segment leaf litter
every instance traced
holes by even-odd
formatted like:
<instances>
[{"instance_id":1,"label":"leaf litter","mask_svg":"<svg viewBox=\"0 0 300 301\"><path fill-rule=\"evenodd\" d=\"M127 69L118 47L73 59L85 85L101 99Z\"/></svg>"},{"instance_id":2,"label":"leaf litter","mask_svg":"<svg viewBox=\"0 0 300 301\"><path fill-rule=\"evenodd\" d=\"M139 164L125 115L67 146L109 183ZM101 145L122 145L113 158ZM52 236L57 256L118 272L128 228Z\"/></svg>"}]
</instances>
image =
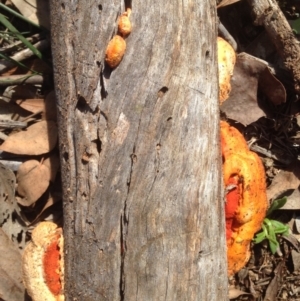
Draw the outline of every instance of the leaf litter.
<instances>
[{"instance_id":1,"label":"leaf litter","mask_svg":"<svg viewBox=\"0 0 300 301\"><path fill-rule=\"evenodd\" d=\"M239 55L232 80L232 91L229 99L222 105L221 110L244 134L248 138L251 148L259 153L265 165L267 178L269 184L268 195L271 201L280 196L288 196L288 203L276 212L278 220L290 225L292 235L289 239L279 237L282 256L270 254L267 243L252 246L252 255L247 266L230 280L229 298L240 300L298 300L300 296L300 261L298 240L292 239L300 233L299 190L300 107L298 99L290 85L291 79L271 43L267 42L266 33L261 27L253 26L247 3L234 0L219 2L219 17L237 42ZM34 85L24 85L8 86L3 92L0 101L0 118L6 121L6 127L0 128L0 138L3 142L0 147L1 162L18 162L17 179L12 171L4 171L7 167L0 165L3 171L0 180L0 191L4 191L0 209L0 246L0 258L7 253L12 255L5 261L0 259L0 273L7 262L14 262L16 271L12 269L13 281L4 290L0 283L0 296L4 296L6 300L22 300L17 293L25 291L19 283L20 275L18 264L31 226L43 219L60 219L62 215L60 178L57 153L57 135L55 97L54 91L48 90L40 84ZM38 71L48 73L47 67L40 62L28 60L28 69L40 66ZM295 17L299 11L299 7L292 8L286 4L284 12ZM25 74L19 67L8 70L8 74ZM25 128L8 127L18 121L27 123ZM10 277L1 274L2 284L9 281ZM15 287L15 296L8 296L10 287ZM5 243L8 238L13 244Z\"/></svg>"},{"instance_id":2,"label":"leaf litter","mask_svg":"<svg viewBox=\"0 0 300 301\"><path fill-rule=\"evenodd\" d=\"M243 133L248 141L249 147L260 155L265 167L268 186L267 192L270 203L279 198L288 197L285 205L272 213L271 218L289 226L289 233L285 235L277 235L280 251L272 255L266 240L259 244L251 246L251 257L245 268L229 279L230 285L229 289L230 299L239 300L300 300L300 247L299 243L300 235L300 166L299 162L300 134L300 106L299 97L295 92L293 85L293 78L270 39L270 34L262 27L254 26L249 7L247 2L239 2L217 10L221 21L236 41L238 52L237 61L231 82L232 89L229 99L224 102L220 108L222 118L226 118ZM281 7L287 18L299 18L300 12L300 5L293 6L297 1L287 2Z\"/></svg>"}]
</instances>

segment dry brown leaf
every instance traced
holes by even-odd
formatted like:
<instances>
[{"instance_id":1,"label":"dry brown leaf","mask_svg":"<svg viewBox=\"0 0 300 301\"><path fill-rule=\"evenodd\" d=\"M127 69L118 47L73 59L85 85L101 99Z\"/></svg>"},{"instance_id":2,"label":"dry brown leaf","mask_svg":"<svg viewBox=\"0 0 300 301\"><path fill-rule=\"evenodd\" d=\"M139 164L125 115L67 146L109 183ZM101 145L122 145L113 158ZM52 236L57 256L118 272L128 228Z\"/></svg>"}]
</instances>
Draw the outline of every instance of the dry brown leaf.
<instances>
[{"instance_id":1,"label":"dry brown leaf","mask_svg":"<svg viewBox=\"0 0 300 301\"><path fill-rule=\"evenodd\" d=\"M43 26L46 28L50 29L50 19L49 2L46 0L12 0L13 4L16 6L23 16L35 23Z\"/></svg>"},{"instance_id":2,"label":"dry brown leaf","mask_svg":"<svg viewBox=\"0 0 300 301\"><path fill-rule=\"evenodd\" d=\"M57 121L56 100L55 92L54 91L50 91L52 92L48 93L45 99L45 110L42 115L42 118L46 120L50 120Z\"/></svg>"},{"instance_id":3,"label":"dry brown leaf","mask_svg":"<svg viewBox=\"0 0 300 301\"><path fill-rule=\"evenodd\" d=\"M269 108L269 104L263 102L259 99L257 99L257 91L259 86L271 102L276 105L283 103L286 99L286 93L282 84L268 71L265 70L268 69L266 64L254 57L245 53L241 53L237 57L234 73L231 79L231 85L232 89L229 97L221 106L221 111L225 112L227 117L246 125L256 121L261 117L271 115L273 111Z\"/></svg>"},{"instance_id":4,"label":"dry brown leaf","mask_svg":"<svg viewBox=\"0 0 300 301\"><path fill-rule=\"evenodd\" d=\"M24 296L25 290L22 281L22 258L20 253L17 247L12 243L8 237L0 227L0 280L0 298L4 300L17 301L24 300Z\"/></svg>"},{"instance_id":5,"label":"dry brown leaf","mask_svg":"<svg viewBox=\"0 0 300 301\"><path fill-rule=\"evenodd\" d=\"M0 102L0 119L3 120L19 120L23 117L26 117L31 114L30 113L17 105L14 103L9 102L9 103L1 99Z\"/></svg>"},{"instance_id":6,"label":"dry brown leaf","mask_svg":"<svg viewBox=\"0 0 300 301\"><path fill-rule=\"evenodd\" d=\"M291 190L295 190L300 184L300 163L296 162L297 163L294 163L292 167L287 170L281 170L274 178L271 184L267 189L267 194L268 200L274 200L279 197L280 197L286 192ZM289 197L287 204L285 205L291 205L291 201Z\"/></svg>"},{"instance_id":7,"label":"dry brown leaf","mask_svg":"<svg viewBox=\"0 0 300 301\"><path fill-rule=\"evenodd\" d=\"M269 283L265 296L264 301L275 301L278 299L276 298L282 282L283 278L284 271L285 261L280 261L274 271L274 276L270 283Z\"/></svg>"},{"instance_id":8,"label":"dry brown leaf","mask_svg":"<svg viewBox=\"0 0 300 301\"><path fill-rule=\"evenodd\" d=\"M250 294L245 292L238 289L232 288L230 288L229 291L229 299L234 299L242 295L252 295Z\"/></svg>"},{"instance_id":9,"label":"dry brown leaf","mask_svg":"<svg viewBox=\"0 0 300 301\"><path fill-rule=\"evenodd\" d=\"M37 99L30 99L20 100L16 100L16 102L19 106L28 111L33 113L37 113L41 112L45 110L45 106L44 99L40 99L41 98Z\"/></svg>"},{"instance_id":10,"label":"dry brown leaf","mask_svg":"<svg viewBox=\"0 0 300 301\"><path fill-rule=\"evenodd\" d=\"M21 204L25 206L30 206L39 199L49 186L50 176L50 171L48 167L42 164L36 160L30 160L23 163L20 167L17 173L18 188L17 189L18 194L25 198L27 204Z\"/></svg>"},{"instance_id":11,"label":"dry brown leaf","mask_svg":"<svg viewBox=\"0 0 300 301\"><path fill-rule=\"evenodd\" d=\"M62 193L54 190L52 186L52 190L50 186L50 189L48 197L48 198L45 204L33 221L32 220L31 225L35 224L36 223L44 218L46 213L46 210L51 207L53 208L52 206L62 200Z\"/></svg>"},{"instance_id":12,"label":"dry brown leaf","mask_svg":"<svg viewBox=\"0 0 300 301\"><path fill-rule=\"evenodd\" d=\"M15 182L16 184L15 174L7 167L0 163L0 224L2 229L15 244L20 248L24 248L25 244L26 233L25 232L26 228L25 224L20 217L20 209L15 199Z\"/></svg>"},{"instance_id":13,"label":"dry brown leaf","mask_svg":"<svg viewBox=\"0 0 300 301\"><path fill-rule=\"evenodd\" d=\"M53 182L55 181L56 175L59 168L60 163L59 158L56 154L52 154L49 158L45 159L43 163L49 169L50 173L50 181Z\"/></svg>"},{"instance_id":14,"label":"dry brown leaf","mask_svg":"<svg viewBox=\"0 0 300 301\"><path fill-rule=\"evenodd\" d=\"M57 140L57 126L55 122L51 121L41 121L37 123L30 126L25 130L9 136L3 143L0 147L0 150L11 153L15 154L28 155L39 155L47 153L51 151L55 147Z\"/></svg>"},{"instance_id":15,"label":"dry brown leaf","mask_svg":"<svg viewBox=\"0 0 300 301\"><path fill-rule=\"evenodd\" d=\"M300 204L299 199L300 201L300 195L299 188L292 190L286 190L280 197L286 196L287 197L287 201L286 204L279 210L300 210Z\"/></svg>"},{"instance_id":16,"label":"dry brown leaf","mask_svg":"<svg viewBox=\"0 0 300 301\"><path fill-rule=\"evenodd\" d=\"M241 1L239 0L224 0L220 2L217 6L217 8L219 8L227 6L235 3Z\"/></svg>"}]
</instances>

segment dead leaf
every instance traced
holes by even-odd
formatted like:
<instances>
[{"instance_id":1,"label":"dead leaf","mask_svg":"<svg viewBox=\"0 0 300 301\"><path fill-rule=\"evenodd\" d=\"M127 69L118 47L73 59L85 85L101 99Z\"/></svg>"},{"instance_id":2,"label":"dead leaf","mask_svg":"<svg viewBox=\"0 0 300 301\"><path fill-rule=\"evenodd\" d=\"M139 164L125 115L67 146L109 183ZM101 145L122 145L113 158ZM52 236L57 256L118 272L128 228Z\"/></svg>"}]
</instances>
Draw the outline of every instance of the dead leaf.
<instances>
[{"instance_id":1,"label":"dead leaf","mask_svg":"<svg viewBox=\"0 0 300 301\"><path fill-rule=\"evenodd\" d=\"M32 99L16 100L16 102L19 106L28 111L32 113L38 113L44 111L45 109L44 99L38 98L40 99Z\"/></svg>"},{"instance_id":2,"label":"dead leaf","mask_svg":"<svg viewBox=\"0 0 300 301\"><path fill-rule=\"evenodd\" d=\"M12 0L13 3L18 9L24 17L37 24L39 24L45 27L46 28L50 29L50 19L49 2L46 0L26 0L28 1L20 0Z\"/></svg>"},{"instance_id":3,"label":"dead leaf","mask_svg":"<svg viewBox=\"0 0 300 301\"><path fill-rule=\"evenodd\" d=\"M62 200L62 194L61 192L53 191L50 187L49 196L45 204L33 221L30 224L32 225L36 223L42 219L42 217L46 218L45 217L46 210L51 207L55 204Z\"/></svg>"},{"instance_id":4,"label":"dead leaf","mask_svg":"<svg viewBox=\"0 0 300 301\"><path fill-rule=\"evenodd\" d=\"M0 280L0 293L1 299L9 301L17 301L24 300L24 295L25 291L24 287L22 283L22 259L21 254L17 248L10 240L0 227Z\"/></svg>"},{"instance_id":5,"label":"dead leaf","mask_svg":"<svg viewBox=\"0 0 300 301\"><path fill-rule=\"evenodd\" d=\"M299 271L300 267L300 253L292 249L291 253L292 257L293 264L294 268L294 270Z\"/></svg>"},{"instance_id":6,"label":"dead leaf","mask_svg":"<svg viewBox=\"0 0 300 301\"><path fill-rule=\"evenodd\" d=\"M37 123L30 126L25 130L9 136L3 143L0 147L0 150L11 153L15 154L30 155L39 155L47 153L51 151L55 147L57 140L57 126L55 122L51 121L41 121Z\"/></svg>"},{"instance_id":7,"label":"dead leaf","mask_svg":"<svg viewBox=\"0 0 300 301\"><path fill-rule=\"evenodd\" d=\"M59 160L57 156L52 156L41 163L36 160L29 160L23 163L20 167L17 173L17 177L18 185L17 191L20 196L24 197L22 204L24 206L29 206L36 202L43 194L47 190L50 181L54 181L59 165Z\"/></svg>"},{"instance_id":8,"label":"dead leaf","mask_svg":"<svg viewBox=\"0 0 300 301\"><path fill-rule=\"evenodd\" d=\"M56 102L56 98L55 93L56 92L52 91L50 93L49 92L45 98L45 110L43 114L42 113L42 118L46 120L51 120L56 121L57 119Z\"/></svg>"},{"instance_id":9,"label":"dead leaf","mask_svg":"<svg viewBox=\"0 0 300 301\"><path fill-rule=\"evenodd\" d=\"M23 249L25 245L25 240L26 238L25 231L27 227L20 217L20 209L15 199L15 183L16 181L14 173L11 170L0 163L0 224L2 227L2 229L10 239L17 246L21 249Z\"/></svg>"},{"instance_id":10,"label":"dead leaf","mask_svg":"<svg viewBox=\"0 0 300 301\"><path fill-rule=\"evenodd\" d=\"M271 73L269 68L268 67L263 69L259 75L259 87L262 91L274 105L279 105L286 102L286 92L284 87L282 83Z\"/></svg>"},{"instance_id":11,"label":"dead leaf","mask_svg":"<svg viewBox=\"0 0 300 301\"><path fill-rule=\"evenodd\" d=\"M250 294L245 292L238 289L232 288L230 288L229 291L229 299L233 299L237 298L242 295L250 295Z\"/></svg>"},{"instance_id":12,"label":"dead leaf","mask_svg":"<svg viewBox=\"0 0 300 301\"><path fill-rule=\"evenodd\" d=\"M267 288L265 296L264 301L276 301L277 299L276 297L279 289L282 282L283 273L284 271L283 266L284 268L285 262L281 260L274 271L274 276Z\"/></svg>"},{"instance_id":13,"label":"dead leaf","mask_svg":"<svg viewBox=\"0 0 300 301\"><path fill-rule=\"evenodd\" d=\"M268 103L264 103L259 99L257 99L257 94L258 86L262 87L270 101L275 105L285 102L286 98L286 93L282 84L269 72L264 70L269 68L266 64L254 57L245 53L242 53L238 55L231 82L232 89L229 97L220 107L221 111L225 112L228 118L235 120L245 125L247 125L257 120L261 117L271 115L271 111Z\"/></svg>"},{"instance_id":14,"label":"dead leaf","mask_svg":"<svg viewBox=\"0 0 300 301\"><path fill-rule=\"evenodd\" d=\"M286 204L279 210L300 210L300 201L299 203L300 197L300 193L299 188L292 190L287 190L279 196L282 197L287 196L287 200Z\"/></svg>"},{"instance_id":15,"label":"dead leaf","mask_svg":"<svg viewBox=\"0 0 300 301\"><path fill-rule=\"evenodd\" d=\"M1 162L0 164L0 225L2 225L7 218L12 214L12 212L16 210L16 208L17 204L14 202L15 198L15 176L13 172L9 169L5 167Z\"/></svg>"},{"instance_id":16,"label":"dead leaf","mask_svg":"<svg viewBox=\"0 0 300 301\"><path fill-rule=\"evenodd\" d=\"M280 171L274 178L271 184L267 189L267 194L268 200L274 200L280 196L283 196L284 193L291 190L295 190L300 184L300 163L296 162L288 169L286 170L280 170ZM290 207L291 202L290 198L288 198L288 202ZM285 205L284 208L286 207Z\"/></svg>"},{"instance_id":17,"label":"dead leaf","mask_svg":"<svg viewBox=\"0 0 300 301\"><path fill-rule=\"evenodd\" d=\"M44 160L43 164L49 168L50 172L50 180L52 183L54 182L56 178L57 172L59 169L60 163L59 158L56 154L52 154L50 157Z\"/></svg>"},{"instance_id":18,"label":"dead leaf","mask_svg":"<svg viewBox=\"0 0 300 301\"><path fill-rule=\"evenodd\" d=\"M235 3L241 1L239 0L224 0L220 2L217 6L217 8L219 8L227 6Z\"/></svg>"},{"instance_id":19,"label":"dead leaf","mask_svg":"<svg viewBox=\"0 0 300 301\"><path fill-rule=\"evenodd\" d=\"M20 117L27 117L30 113L17 105L14 103L9 102L9 103L0 99L0 119L3 120L20 120Z\"/></svg>"}]
</instances>

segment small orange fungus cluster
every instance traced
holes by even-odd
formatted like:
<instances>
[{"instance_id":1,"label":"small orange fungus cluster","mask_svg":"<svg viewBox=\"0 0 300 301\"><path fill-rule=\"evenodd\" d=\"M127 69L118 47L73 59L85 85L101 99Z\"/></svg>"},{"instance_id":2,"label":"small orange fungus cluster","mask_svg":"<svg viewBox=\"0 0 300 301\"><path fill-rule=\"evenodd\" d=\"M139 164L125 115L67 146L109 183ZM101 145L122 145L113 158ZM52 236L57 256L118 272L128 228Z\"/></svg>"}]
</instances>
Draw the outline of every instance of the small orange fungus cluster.
<instances>
[{"instance_id":1,"label":"small orange fungus cluster","mask_svg":"<svg viewBox=\"0 0 300 301\"><path fill-rule=\"evenodd\" d=\"M233 74L234 67L236 60L236 55L234 50L230 44L222 38L218 37L217 39L218 55L218 59L219 81L219 97L220 103L224 102L229 96L229 94L231 90L231 86L230 81Z\"/></svg>"},{"instance_id":2,"label":"small orange fungus cluster","mask_svg":"<svg viewBox=\"0 0 300 301\"><path fill-rule=\"evenodd\" d=\"M131 13L131 9L128 8L119 18L118 21L118 34L114 36L107 46L106 53L105 62L112 68L114 68L118 66L122 59L125 53L126 47L125 37L127 37L130 33L132 28L131 23L129 19Z\"/></svg>"},{"instance_id":3,"label":"small orange fungus cluster","mask_svg":"<svg viewBox=\"0 0 300 301\"><path fill-rule=\"evenodd\" d=\"M232 275L245 266L249 259L250 255L250 244L254 235L260 228L265 217L268 204L266 192L265 173L263 165L257 154L249 150L246 142L242 134L236 129L228 124L227 122L221 121L221 141L223 165L223 175L226 193L226 202L225 206L226 224L227 251L228 267L228 275Z\"/></svg>"},{"instance_id":4,"label":"small orange fungus cluster","mask_svg":"<svg viewBox=\"0 0 300 301\"><path fill-rule=\"evenodd\" d=\"M42 222L32 231L32 240L25 248L23 256L23 281L28 293L31 297L33 301L63 301L64 299L63 289L64 283L64 272L63 249L63 240L62 229L57 227L57 225L51 222Z\"/></svg>"}]
</instances>

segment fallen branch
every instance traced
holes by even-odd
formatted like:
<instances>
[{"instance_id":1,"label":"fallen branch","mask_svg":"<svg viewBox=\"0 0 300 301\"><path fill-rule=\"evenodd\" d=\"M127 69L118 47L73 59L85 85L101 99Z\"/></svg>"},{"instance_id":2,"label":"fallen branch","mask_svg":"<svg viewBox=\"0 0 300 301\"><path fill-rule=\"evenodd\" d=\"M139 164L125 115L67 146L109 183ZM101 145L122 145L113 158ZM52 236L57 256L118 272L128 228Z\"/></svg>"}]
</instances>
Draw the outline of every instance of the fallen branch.
<instances>
[{"instance_id":1,"label":"fallen branch","mask_svg":"<svg viewBox=\"0 0 300 301\"><path fill-rule=\"evenodd\" d=\"M294 80L294 87L296 92L300 93L300 47L299 43L295 37L290 26L275 0L247 0L251 7L253 13L255 17L255 24L264 26L267 33L272 41L276 47L279 54L282 58L287 69L291 70Z\"/></svg>"}]
</instances>

